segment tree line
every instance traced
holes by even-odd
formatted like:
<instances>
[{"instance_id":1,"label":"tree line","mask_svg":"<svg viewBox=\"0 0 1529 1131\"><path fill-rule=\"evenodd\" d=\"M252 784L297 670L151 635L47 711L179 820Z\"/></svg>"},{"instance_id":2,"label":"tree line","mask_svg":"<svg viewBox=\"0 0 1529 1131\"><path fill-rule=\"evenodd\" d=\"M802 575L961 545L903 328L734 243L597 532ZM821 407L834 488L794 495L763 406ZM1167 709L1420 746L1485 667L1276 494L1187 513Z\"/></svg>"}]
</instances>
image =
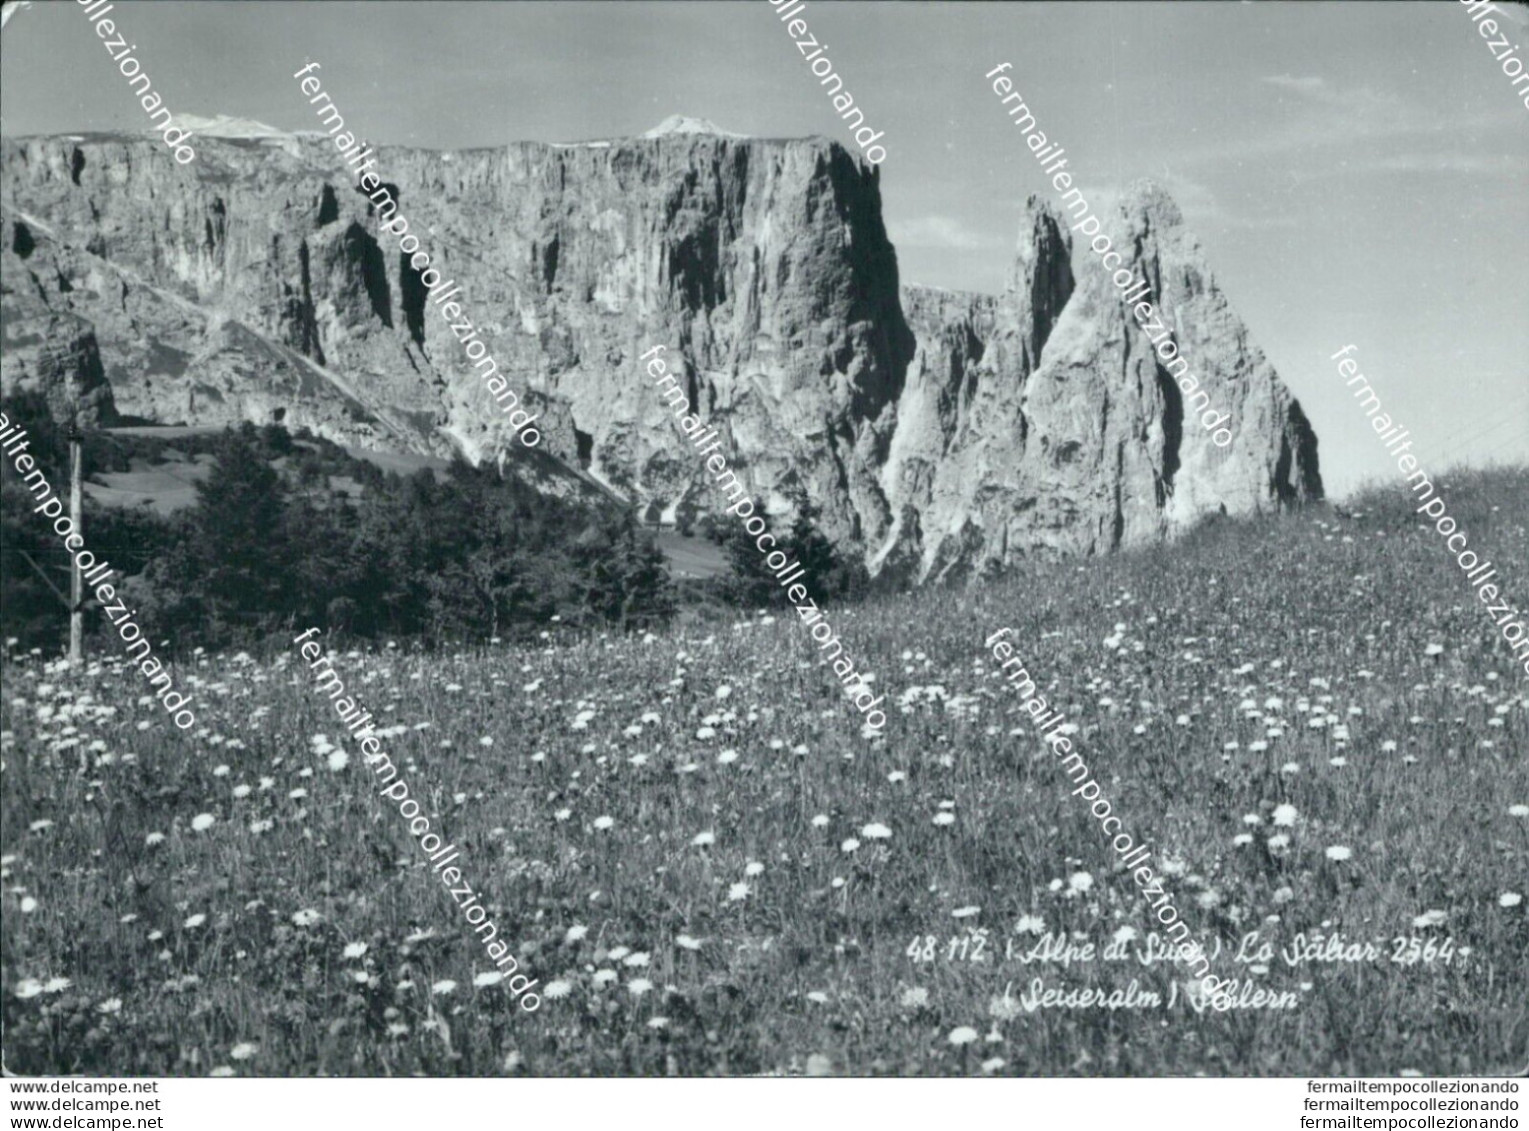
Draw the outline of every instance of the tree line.
<instances>
[{"instance_id":1,"label":"tree line","mask_svg":"<svg viewBox=\"0 0 1529 1131\"><path fill-rule=\"evenodd\" d=\"M733 572L710 582L674 583L653 537L622 504L549 497L490 465L475 467L458 458L440 474L427 468L408 476L388 473L318 436L247 423L215 435L176 439L173 447L183 455L212 457L191 505L165 517L145 508L86 504L85 544L125 579L117 588L169 649L245 647L297 625L321 624L343 635L372 640L414 638L430 644L532 636L552 624L631 631L667 624L686 605L763 606L781 600L756 548L743 532L712 523L710 534L726 551ZM8 463L0 489L0 631L23 647L53 652L64 638L67 612L56 591L67 591L66 555L48 524L33 514L28 493ZM802 498L785 548L801 560L824 595L853 596L864 590L864 570L845 566L812 524L815 514ZM29 429L34 457L60 492L67 490L67 442L40 395L25 393L4 399L6 414ZM128 470L137 462L163 460L168 441L91 433L84 447L85 473ZM87 631L98 631L105 618L93 607L87 611Z\"/></svg>"}]
</instances>

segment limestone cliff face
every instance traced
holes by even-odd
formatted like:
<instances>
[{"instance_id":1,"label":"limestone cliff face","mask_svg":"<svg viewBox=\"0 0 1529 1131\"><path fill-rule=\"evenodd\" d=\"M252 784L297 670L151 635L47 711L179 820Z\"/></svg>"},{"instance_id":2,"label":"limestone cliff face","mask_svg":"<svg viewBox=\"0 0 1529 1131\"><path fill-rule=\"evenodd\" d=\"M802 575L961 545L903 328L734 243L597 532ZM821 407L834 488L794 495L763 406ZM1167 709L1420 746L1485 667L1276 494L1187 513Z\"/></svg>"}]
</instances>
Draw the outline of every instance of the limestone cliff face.
<instances>
[{"instance_id":1,"label":"limestone cliff face","mask_svg":"<svg viewBox=\"0 0 1529 1131\"><path fill-rule=\"evenodd\" d=\"M540 415L541 447L633 499L665 511L712 508L701 471L636 358L661 343L695 403L759 492L776 500L799 484L823 504L826 527L840 538L878 538L887 522L876 473L885 456L912 337L901 318L895 257L882 225L877 172L826 141L763 141L688 134L579 146L533 144L446 153L382 148L376 161L433 264L462 288L457 298L513 387ZM123 413L160 421L278 420L353 442L491 457L503 445L524 456L416 275L327 141L208 141L194 167L165 163L150 141L102 138L4 142L5 218L31 233L33 267L5 260L7 291L36 275L47 310L75 312L98 326L107 373Z\"/></svg>"},{"instance_id":2,"label":"limestone cliff face","mask_svg":"<svg viewBox=\"0 0 1529 1131\"><path fill-rule=\"evenodd\" d=\"M514 389L540 415L541 455L527 455L483 390L457 339L327 140L290 137L202 140L194 166L167 161L156 142L109 135L0 141L5 388L28 382L135 417L169 423L284 422L355 444L492 458L544 472L558 459L652 513L713 512L719 498L637 357L658 344L740 475L778 511L799 487L820 507L826 531L887 575L919 580L956 574L1040 549L1094 553L1161 537L1220 507L1237 514L1319 494L1314 441L1303 417L1215 288L1172 204L1150 189L1131 195L1117 220L1216 406L1230 413L1236 442L1224 452L1181 419L1182 407L1106 278L1072 250L1066 229L1044 205L1029 208L1006 293L992 298L899 287L896 257L882 225L879 174L829 140L748 140L701 131L569 146L528 143L471 151L379 150L376 165L407 219Z\"/></svg>"},{"instance_id":3,"label":"limestone cliff face","mask_svg":"<svg viewBox=\"0 0 1529 1131\"><path fill-rule=\"evenodd\" d=\"M587 146L528 145L453 155L384 152L383 163L399 180L406 201L430 201L436 229L430 243L452 250L442 270L464 284L463 308L492 330L491 347L515 388L534 388L552 421L544 446L660 512L713 509L717 501L637 355L662 344L690 402L724 438L724 448L760 493L778 501L798 483L821 502L829 529L840 537L879 536L886 517L875 474L884 460L911 339L901 317L895 256L882 225L877 174L837 146L818 141L744 141L700 134ZM498 439L486 425L494 416L463 382L447 389L453 430L478 449ZM423 352L457 365L461 350L440 317L427 317ZM480 256L499 266L485 272Z\"/></svg>"},{"instance_id":4,"label":"limestone cliff face","mask_svg":"<svg viewBox=\"0 0 1529 1131\"><path fill-rule=\"evenodd\" d=\"M117 422L118 416L92 324L64 309L57 309L47 298L49 282L57 290L57 277L43 281L50 268L42 258L30 264L38 247L31 231L25 224L5 223L0 226L0 347L3 352L6 390L41 392L48 401L52 414L61 423L75 420L82 425L109 425Z\"/></svg>"},{"instance_id":5,"label":"limestone cliff face","mask_svg":"<svg viewBox=\"0 0 1529 1131\"><path fill-rule=\"evenodd\" d=\"M899 520L878 552L885 562L924 578L1002 565L1019 555L1041 551L1099 553L1149 542L1180 532L1208 513L1248 514L1322 496L1314 436L1302 412L1220 293L1176 206L1157 188L1143 183L1129 189L1107 225L1128 269L1152 283L1151 297L1216 411L1227 414L1232 443L1217 448L1155 352L1091 250L1073 248L1067 227L1051 204L1028 201L1008 286L995 300L905 287L904 302L919 345L902 397L891 459L883 471L884 491Z\"/></svg>"},{"instance_id":6,"label":"limestone cliff face","mask_svg":"<svg viewBox=\"0 0 1529 1131\"><path fill-rule=\"evenodd\" d=\"M224 424L245 420L305 425L336 439L423 447L438 407L414 390L407 359L396 347L371 388L365 363L340 374L325 369L324 323L342 337L355 310L355 296L381 293L366 273L366 232L350 238L335 224L319 224L325 193L290 155L277 148L227 145L192 173L162 160L148 140L103 137L81 141L42 139L0 142L5 241L0 264L0 301L6 322L45 338L44 318L77 318L91 325L117 410L126 417L166 423ZM314 275L331 270L346 282L321 297L314 292ZM19 375L8 328L4 355L6 387Z\"/></svg>"}]
</instances>

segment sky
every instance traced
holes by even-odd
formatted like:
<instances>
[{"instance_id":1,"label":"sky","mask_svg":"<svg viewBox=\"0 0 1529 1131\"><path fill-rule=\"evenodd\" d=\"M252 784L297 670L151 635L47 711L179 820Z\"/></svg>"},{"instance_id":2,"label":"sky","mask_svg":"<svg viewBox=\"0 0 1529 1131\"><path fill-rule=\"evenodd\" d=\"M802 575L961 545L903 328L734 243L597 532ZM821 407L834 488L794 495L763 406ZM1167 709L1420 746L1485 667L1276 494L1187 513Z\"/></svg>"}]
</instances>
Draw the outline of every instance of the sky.
<instances>
[{"instance_id":1,"label":"sky","mask_svg":"<svg viewBox=\"0 0 1529 1131\"><path fill-rule=\"evenodd\" d=\"M885 131L880 189L903 280L963 290L998 292L1012 260L1020 209L1028 195L1057 196L982 76L1002 61L1049 139L1066 147L1077 182L1091 201L1147 176L1172 192L1229 301L1312 419L1329 494L1402 480L1330 357L1347 344L1393 419L1411 429L1423 467L1529 461L1529 110L1459 2L892 3L811 0L799 13L875 130ZM819 135L854 143L769 3L560 0L556 3L116 0L112 15L175 112L252 118L286 130L315 128L292 72L319 61L325 89L371 142L443 148L616 137L642 133L673 113L705 118L732 132L772 137ZM76 3L42 0L15 14L0 37L0 128L10 135L145 127L146 117ZM1499 25L1529 65L1529 8L1497 0Z\"/></svg>"}]
</instances>

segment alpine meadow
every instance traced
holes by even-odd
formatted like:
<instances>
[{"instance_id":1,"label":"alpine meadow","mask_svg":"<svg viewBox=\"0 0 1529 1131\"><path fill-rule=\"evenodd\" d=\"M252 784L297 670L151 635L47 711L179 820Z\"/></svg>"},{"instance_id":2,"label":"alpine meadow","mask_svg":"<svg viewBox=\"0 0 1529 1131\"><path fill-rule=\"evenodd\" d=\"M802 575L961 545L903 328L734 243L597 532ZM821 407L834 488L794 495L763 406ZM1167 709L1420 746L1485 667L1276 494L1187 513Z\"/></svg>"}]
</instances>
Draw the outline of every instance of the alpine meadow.
<instances>
[{"instance_id":1,"label":"alpine meadow","mask_svg":"<svg viewBox=\"0 0 1529 1131\"><path fill-rule=\"evenodd\" d=\"M1515 1128L1529 1053L1529 160L1518 69L1529 0L1419 4L950 0L142 2L2 3L0 166L0 1056L0 1124L124 1130L533 1122L582 1127L695 1119L702 1093L738 1128L1020 1121L1155 1129Z\"/></svg>"}]
</instances>

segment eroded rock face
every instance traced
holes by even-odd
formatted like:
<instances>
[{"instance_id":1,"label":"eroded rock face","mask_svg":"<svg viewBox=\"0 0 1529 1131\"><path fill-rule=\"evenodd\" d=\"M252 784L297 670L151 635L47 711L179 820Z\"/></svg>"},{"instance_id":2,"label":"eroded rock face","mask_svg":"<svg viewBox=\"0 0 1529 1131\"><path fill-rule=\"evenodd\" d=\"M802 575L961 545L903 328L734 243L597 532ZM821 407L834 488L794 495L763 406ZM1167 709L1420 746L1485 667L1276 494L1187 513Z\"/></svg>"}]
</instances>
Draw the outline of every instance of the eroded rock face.
<instances>
[{"instance_id":1,"label":"eroded rock face","mask_svg":"<svg viewBox=\"0 0 1529 1131\"><path fill-rule=\"evenodd\" d=\"M47 400L52 414L61 424L73 420L84 426L116 424L118 415L101 360L99 347L91 322L51 305L46 296L50 283L56 289L58 281L45 279L50 268L45 256L34 259L38 241L24 222L0 223L0 278L5 281L0 293L0 347L3 351L6 390L41 392Z\"/></svg>"},{"instance_id":2,"label":"eroded rock face","mask_svg":"<svg viewBox=\"0 0 1529 1131\"><path fill-rule=\"evenodd\" d=\"M841 538L878 537L887 519L875 472L885 458L911 337L900 315L895 257L882 225L877 173L829 142L747 140L679 132L658 138L575 146L532 144L450 153L381 149L377 166L435 267L461 288L458 300L514 389L540 416L541 447L638 502L668 510L715 507L708 483L637 357L662 343L692 402L721 434L735 467L777 504L799 483L823 504L827 528ZM327 141L208 140L191 168L164 162L151 142L104 138L4 141L6 203L40 238L33 253L73 287L48 290L47 305L91 319L101 336L106 370L124 413L160 421L280 420L349 442L493 457L500 448L519 449L441 312L431 307L415 273Z\"/></svg>"},{"instance_id":3,"label":"eroded rock face","mask_svg":"<svg viewBox=\"0 0 1529 1131\"><path fill-rule=\"evenodd\" d=\"M593 146L520 145L441 158L419 151L384 157L409 199L435 201L436 244L492 258L500 270L486 272L458 253L442 269L464 285L463 310L492 330L492 350L515 389L535 389L548 421L543 446L639 501L663 511L714 509L718 498L638 356L662 344L689 401L722 437L724 451L759 493L783 505L785 492L802 483L823 506L826 524L840 538L880 532L886 521L876 473L885 455L911 339L901 316L894 254L882 226L877 174L834 145L816 141L742 141L700 133ZM453 430L479 452L503 439L486 423L496 415L478 404L474 382L453 382L446 388ZM425 353L457 365L461 350L438 315L427 322Z\"/></svg>"},{"instance_id":4,"label":"eroded rock face","mask_svg":"<svg viewBox=\"0 0 1529 1131\"><path fill-rule=\"evenodd\" d=\"M5 388L26 381L114 403L123 414L168 423L281 422L362 446L499 458L543 472L558 458L651 513L715 512L720 497L638 358L657 344L739 475L778 512L798 487L819 505L825 530L884 574L915 580L956 575L1037 551L1101 552L1166 536L1211 511L1246 513L1319 494L1314 438L1296 406L1221 297L1170 201L1148 187L1129 195L1116 222L1216 406L1229 414L1235 441L1226 452L1181 419L1182 405L1107 278L1046 205L1031 202L1005 294L989 297L899 287L895 254L882 225L879 174L829 140L745 140L699 130L567 147L532 143L470 151L379 150L376 167L415 234L515 391L538 415L541 454L529 461L446 321L328 140L300 137L204 139L193 167L167 161L157 142L114 136L3 140Z\"/></svg>"},{"instance_id":5,"label":"eroded rock face","mask_svg":"<svg viewBox=\"0 0 1529 1131\"><path fill-rule=\"evenodd\" d=\"M878 552L923 579L1006 564L1018 555L1040 551L1102 553L1179 533L1208 513L1248 514L1321 497L1315 437L1304 415L1220 293L1174 203L1152 185L1131 187L1106 226L1132 274L1152 282L1151 298L1211 403L1211 420L1225 413L1231 442L1219 448L1099 263L1087 246L1076 248L1058 210L1034 198L1028 201L1008 287L996 300L904 287L904 302L920 346L900 403L892 457L882 475L889 504L904 519ZM918 516L918 534L907 530L910 513Z\"/></svg>"},{"instance_id":6,"label":"eroded rock face","mask_svg":"<svg viewBox=\"0 0 1529 1131\"><path fill-rule=\"evenodd\" d=\"M385 381L375 393L364 385L366 370L361 364L343 376L323 369L322 323L330 312L317 308L310 284L319 183L302 189L293 158L278 148L223 143L224 158L190 174L153 151L153 141L105 137L78 142L48 138L0 142L0 178L3 182L5 245L0 270L5 320L46 338L45 319L75 318L93 327L101 367L118 410L125 417L158 422L220 425L245 420L304 425L338 440L428 448L428 433L408 418L416 410L428 423L439 410L424 398L410 396L413 379ZM10 389L17 361L8 328L4 357L5 388ZM317 242L322 252L343 255L343 244L324 233ZM9 233L25 229L28 253L23 259ZM347 287L333 297L342 308L350 300Z\"/></svg>"}]
</instances>

